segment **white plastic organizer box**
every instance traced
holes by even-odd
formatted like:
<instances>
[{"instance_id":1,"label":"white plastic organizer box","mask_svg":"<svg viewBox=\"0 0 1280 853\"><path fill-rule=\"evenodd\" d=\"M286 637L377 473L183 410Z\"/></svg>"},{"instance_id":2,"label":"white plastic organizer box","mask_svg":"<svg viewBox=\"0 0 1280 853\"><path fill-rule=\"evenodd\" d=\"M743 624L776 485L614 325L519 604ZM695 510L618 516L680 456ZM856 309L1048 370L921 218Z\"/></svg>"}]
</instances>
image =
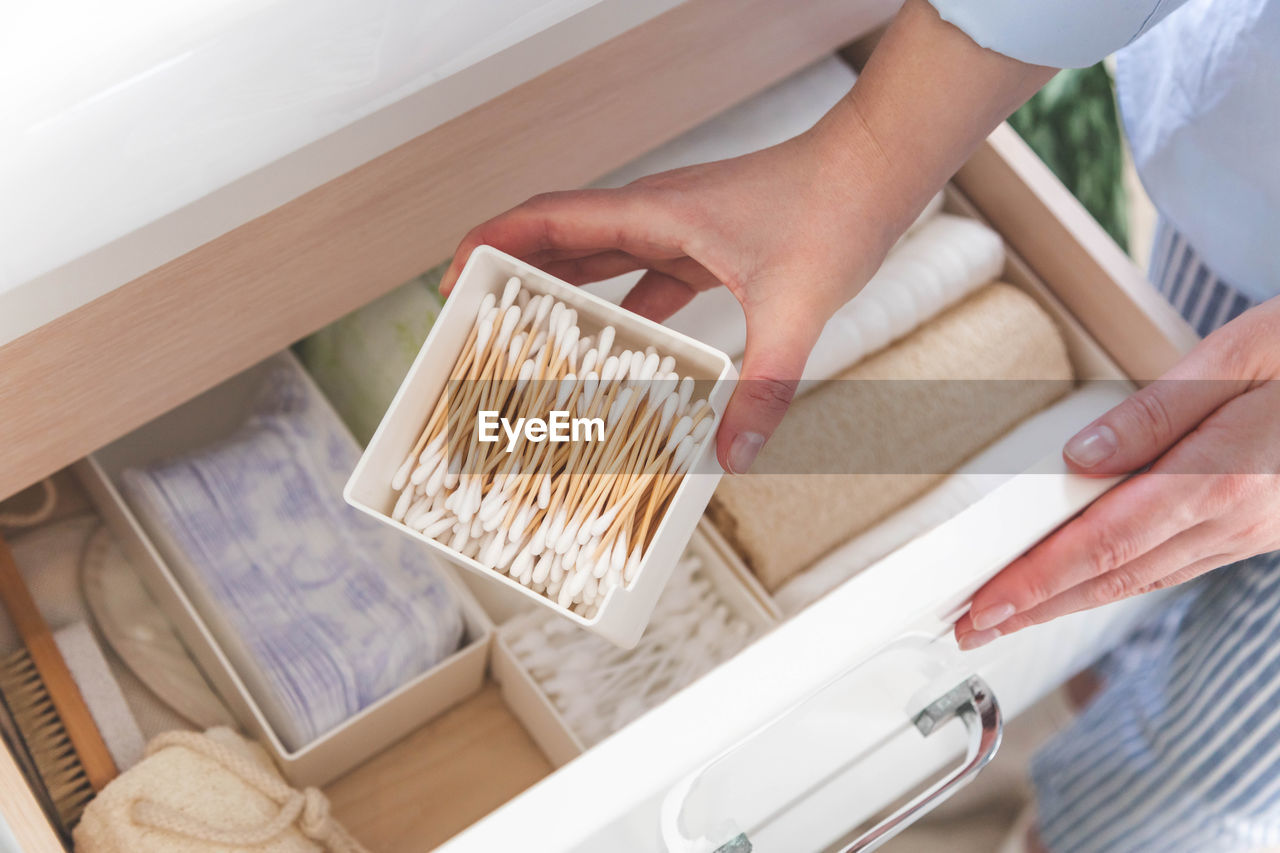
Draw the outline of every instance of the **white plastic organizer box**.
<instances>
[{"instance_id":1,"label":"white plastic organizer box","mask_svg":"<svg viewBox=\"0 0 1280 853\"><path fill-rule=\"evenodd\" d=\"M728 355L591 295L492 247L482 245L470 255L456 286L347 485L346 500L460 566L552 610L620 646L634 647L722 474L714 453L714 435L737 374ZM608 416L598 433L584 432L577 447L552 451L548 439L511 457L502 446L480 450L481 411L517 398L543 416L558 408ZM652 523L627 527L644 514L635 510L647 500ZM545 389L519 391L544 378L551 380ZM629 468L635 458L650 458L649 467ZM598 478L631 477L619 487ZM564 464L566 454L581 463L575 468Z\"/></svg>"}]
</instances>

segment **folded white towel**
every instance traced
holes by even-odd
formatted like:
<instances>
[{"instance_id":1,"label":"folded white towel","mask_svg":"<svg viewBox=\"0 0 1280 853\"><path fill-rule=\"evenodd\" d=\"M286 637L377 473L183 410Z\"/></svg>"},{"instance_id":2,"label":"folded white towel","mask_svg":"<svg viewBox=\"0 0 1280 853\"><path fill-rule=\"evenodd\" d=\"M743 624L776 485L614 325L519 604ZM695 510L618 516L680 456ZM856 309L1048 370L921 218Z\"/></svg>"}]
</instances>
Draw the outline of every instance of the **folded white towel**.
<instances>
[{"instance_id":1,"label":"folded white towel","mask_svg":"<svg viewBox=\"0 0 1280 853\"><path fill-rule=\"evenodd\" d=\"M347 507L341 496L342 483L360 455L356 443L290 364L283 361L269 371L255 412L234 436L196 452L121 475L128 497L286 748L296 750L455 652L463 633L462 616L454 596L432 563L415 545Z\"/></svg>"},{"instance_id":2,"label":"folded white towel","mask_svg":"<svg viewBox=\"0 0 1280 853\"><path fill-rule=\"evenodd\" d=\"M792 615L900 547L957 514L1056 449L1077 430L1124 399L1132 388L1124 381L1104 381L1087 384L1029 418L973 458L929 492L841 546L779 587L773 598L785 615Z\"/></svg>"}]
</instances>

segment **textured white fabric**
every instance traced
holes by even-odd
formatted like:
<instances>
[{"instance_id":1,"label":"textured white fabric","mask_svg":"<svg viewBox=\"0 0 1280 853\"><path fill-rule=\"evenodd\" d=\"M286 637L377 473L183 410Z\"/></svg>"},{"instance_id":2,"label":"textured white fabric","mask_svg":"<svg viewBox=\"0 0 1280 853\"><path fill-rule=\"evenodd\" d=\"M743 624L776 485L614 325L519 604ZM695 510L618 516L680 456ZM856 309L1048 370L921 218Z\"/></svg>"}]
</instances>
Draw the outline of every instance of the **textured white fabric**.
<instances>
[{"instance_id":1,"label":"textured white fabric","mask_svg":"<svg viewBox=\"0 0 1280 853\"><path fill-rule=\"evenodd\" d=\"M975 456L935 488L875 526L840 547L784 584L773 595L785 615L792 615L885 556L973 504L1019 472L1059 448L1064 441L1098 415L1124 400L1130 389L1127 382L1090 383L1033 416Z\"/></svg>"}]
</instances>

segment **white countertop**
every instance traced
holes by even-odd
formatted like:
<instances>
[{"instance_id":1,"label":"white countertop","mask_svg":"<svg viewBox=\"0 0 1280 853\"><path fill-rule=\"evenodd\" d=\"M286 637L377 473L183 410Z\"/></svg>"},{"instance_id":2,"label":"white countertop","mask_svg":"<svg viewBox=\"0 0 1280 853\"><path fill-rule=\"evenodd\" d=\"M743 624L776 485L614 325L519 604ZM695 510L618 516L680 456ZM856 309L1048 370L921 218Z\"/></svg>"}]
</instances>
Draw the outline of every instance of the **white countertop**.
<instances>
[{"instance_id":1,"label":"white countertop","mask_svg":"<svg viewBox=\"0 0 1280 853\"><path fill-rule=\"evenodd\" d=\"M0 35L0 342L7 342L680 3L670 0L209 0L194 4L141 0L49 0L17 6Z\"/></svg>"}]
</instances>

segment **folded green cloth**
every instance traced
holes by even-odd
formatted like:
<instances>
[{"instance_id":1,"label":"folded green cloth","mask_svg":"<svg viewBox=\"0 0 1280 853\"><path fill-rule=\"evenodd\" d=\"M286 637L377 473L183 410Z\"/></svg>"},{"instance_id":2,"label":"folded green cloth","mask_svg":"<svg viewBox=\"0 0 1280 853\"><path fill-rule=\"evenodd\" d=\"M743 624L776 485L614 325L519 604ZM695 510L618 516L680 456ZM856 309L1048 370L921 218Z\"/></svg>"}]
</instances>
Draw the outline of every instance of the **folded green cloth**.
<instances>
[{"instance_id":1,"label":"folded green cloth","mask_svg":"<svg viewBox=\"0 0 1280 853\"><path fill-rule=\"evenodd\" d=\"M329 325L299 343L295 351L362 446L368 443L428 334L442 306L438 285L447 263L438 266Z\"/></svg>"}]
</instances>

